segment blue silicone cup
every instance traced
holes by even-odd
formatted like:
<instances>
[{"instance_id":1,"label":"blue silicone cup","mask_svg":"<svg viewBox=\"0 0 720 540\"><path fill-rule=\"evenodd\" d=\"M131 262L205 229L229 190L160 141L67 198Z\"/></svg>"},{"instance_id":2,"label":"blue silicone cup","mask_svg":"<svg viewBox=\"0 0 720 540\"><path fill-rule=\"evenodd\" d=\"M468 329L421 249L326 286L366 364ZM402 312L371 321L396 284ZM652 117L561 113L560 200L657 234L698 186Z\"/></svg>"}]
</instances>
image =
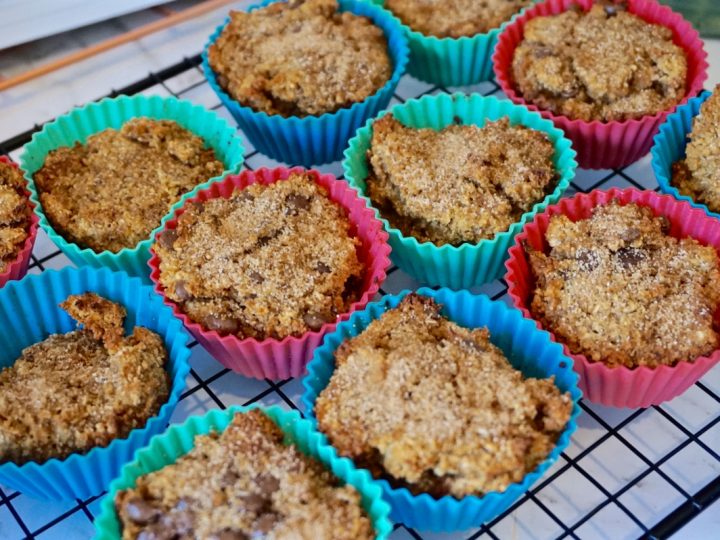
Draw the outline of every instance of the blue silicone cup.
<instances>
[{"instance_id":1,"label":"blue silicone cup","mask_svg":"<svg viewBox=\"0 0 720 540\"><path fill-rule=\"evenodd\" d=\"M415 128L431 128L437 130L458 123L482 126L489 122L509 117L511 125L521 125L545 133L554 147L553 163L559 179L552 192L539 201L506 230L498 233L491 239L484 239L477 243L467 243L457 246L447 244L439 246L431 242L421 242L394 227L375 209L377 217L383 222L392 250L391 257L394 263L422 284L457 289L467 289L498 279L505 273L504 265L514 238L526 223L549 205L558 201L574 177L577 165L571 143L557 127L538 113L506 100L474 94L467 95L457 93L424 96L393 107L382 115L391 114L404 125ZM374 209L372 202L366 193L366 179L368 175L367 152L371 145L374 118L360 129L350 141L344 155L343 166L345 178Z\"/></svg>"},{"instance_id":2,"label":"blue silicone cup","mask_svg":"<svg viewBox=\"0 0 720 540\"><path fill-rule=\"evenodd\" d=\"M346 145L357 129L387 106L407 64L409 52L406 37L393 16L378 6L357 0L337 0L341 11L349 11L355 14L368 17L383 30L388 42L388 51L393 64L393 72L386 84L374 94L361 102L354 103L351 107L318 116L292 117L273 115L244 106L229 96L219 85L208 61L208 49L219 36L229 20L220 25L211 36L203 52L203 69L209 83L254 146L265 155L288 164L308 167L339 160ZM250 11L264 7L279 0L265 0L259 4L251 7Z\"/></svg>"},{"instance_id":3,"label":"blue silicone cup","mask_svg":"<svg viewBox=\"0 0 720 540\"><path fill-rule=\"evenodd\" d=\"M149 446L139 451L134 461L123 468L122 475L111 484L108 496L102 501L101 512L95 522L97 540L105 540L122 538L114 502L117 492L135 486L138 477L160 469L174 462L193 448L196 436L223 430L229 425L235 415L259 408L273 420L285 434L285 443L296 445L301 452L317 460L346 484L352 485L361 495L362 504L373 525L378 540L384 540L393 531L388 516L390 508L382 499L381 490L366 471L356 469L350 459L338 457L332 447L328 446L323 437L313 429L312 423L303 419L297 411L286 411L277 406L262 408L256 404L245 407L234 406L227 410L213 410L202 416L193 416L182 424L170 427L166 433L152 439Z\"/></svg>"},{"instance_id":4,"label":"blue silicone cup","mask_svg":"<svg viewBox=\"0 0 720 540\"><path fill-rule=\"evenodd\" d=\"M712 212L705 204L694 201L691 197L681 194L672 183L672 164L684 158L689 134L691 133L693 120L699 114L701 106L711 95L707 90L676 109L661 126L658 133L655 137L653 146L651 150L652 166L659 186L662 193L670 195L679 200L686 201L694 207L702 209L709 217L720 218L720 213Z\"/></svg>"},{"instance_id":5,"label":"blue silicone cup","mask_svg":"<svg viewBox=\"0 0 720 540\"><path fill-rule=\"evenodd\" d=\"M114 440L107 447L97 447L84 454L73 454L64 459L51 459L42 463L28 462L20 465L10 462L0 463L0 483L32 497L47 500L84 499L106 490L109 484L119 473L123 465L132 460L136 451L147 444L152 436L164 430L185 386L185 379L189 372L189 338L180 321L173 317L171 309L163 304L162 298L138 278L131 278L127 274L108 270L85 267L80 269L66 268L60 271L50 270L38 275L29 275L20 281L8 283L0 292L0 367L11 366L24 348L46 339L51 334L76 330L76 324L58 305L70 295L91 291L123 305L127 309L126 329L139 325L158 333L163 338L169 359L167 370L171 380L170 396L157 415L149 419L144 427L132 430L127 438Z\"/></svg>"},{"instance_id":6,"label":"blue silicone cup","mask_svg":"<svg viewBox=\"0 0 720 540\"><path fill-rule=\"evenodd\" d=\"M570 437L576 428L576 419L580 412L578 401L581 397L577 376L572 369L573 361L563 354L562 347L552 341L548 333L537 328L534 322L523 317L520 311L507 307L502 301L492 301L484 295L474 295L466 291L456 292L445 288L437 290L422 288L417 293L433 298L443 306L442 314L464 327L488 327L492 342L501 349L513 365L527 377L544 377L555 376L555 383L562 392L569 391L574 404L571 417L551 454L520 482L509 485L505 491L488 493L481 497L467 496L460 499L448 495L438 499L426 494L414 495L406 488L394 488L384 479L378 480L392 509L391 519L420 530L443 531L455 531L477 526L496 517L512 505L556 460L569 443ZM322 346L316 350L303 383L305 390L302 399L306 409L306 415L317 424L314 414L314 407L317 396L326 387L335 368L334 354L340 344L362 332L372 320L379 318L388 309L394 308L409 291L405 291L397 295L385 296L381 301L369 304L365 310L355 313L346 321L339 324L335 332L327 336Z\"/></svg>"},{"instance_id":7,"label":"blue silicone cup","mask_svg":"<svg viewBox=\"0 0 720 540\"><path fill-rule=\"evenodd\" d=\"M22 169L28 182L40 226L67 257L78 266L86 265L98 268L104 267L141 277L146 283L150 283L148 262L150 258L149 250L152 240L168 218L187 199L193 197L195 193L227 175L239 171L243 161L244 150L235 128L217 114L191 102L170 97L136 95L124 96L108 98L74 109L53 121L46 124L41 131L33 135L31 142L26 145L20 159ZM97 252L69 241L56 231L44 213L33 178L34 173L42 167L49 152L58 148L85 142L89 136L109 128L118 129L129 120L136 117L173 120L205 141L206 147L211 147L224 166L224 173L220 176L208 179L186 194L170 208L162 220L146 239L131 248L124 248L116 253L108 251Z\"/></svg>"}]
</instances>

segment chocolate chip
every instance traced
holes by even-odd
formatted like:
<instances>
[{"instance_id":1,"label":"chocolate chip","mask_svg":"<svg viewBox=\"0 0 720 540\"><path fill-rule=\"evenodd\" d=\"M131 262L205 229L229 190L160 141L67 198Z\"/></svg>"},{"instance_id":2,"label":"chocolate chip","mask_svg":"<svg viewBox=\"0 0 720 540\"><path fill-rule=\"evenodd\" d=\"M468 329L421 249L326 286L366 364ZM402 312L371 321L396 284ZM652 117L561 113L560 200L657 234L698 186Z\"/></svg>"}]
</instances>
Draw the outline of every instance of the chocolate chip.
<instances>
[{"instance_id":1,"label":"chocolate chip","mask_svg":"<svg viewBox=\"0 0 720 540\"><path fill-rule=\"evenodd\" d=\"M279 480L270 474L264 474L256 478L256 484L263 494L268 497L278 490L280 486Z\"/></svg>"},{"instance_id":2,"label":"chocolate chip","mask_svg":"<svg viewBox=\"0 0 720 540\"><path fill-rule=\"evenodd\" d=\"M317 271L324 274L330 273L331 269L328 265L321 261L317 263L316 268Z\"/></svg>"},{"instance_id":3,"label":"chocolate chip","mask_svg":"<svg viewBox=\"0 0 720 540\"><path fill-rule=\"evenodd\" d=\"M258 238L257 242L259 246L266 246L271 241L273 237L271 236L264 235L259 237Z\"/></svg>"},{"instance_id":4,"label":"chocolate chip","mask_svg":"<svg viewBox=\"0 0 720 540\"><path fill-rule=\"evenodd\" d=\"M159 518L161 514L161 510L142 498L134 497L127 502L125 506L125 511L128 517L136 524L141 525L145 525L156 522Z\"/></svg>"},{"instance_id":5,"label":"chocolate chip","mask_svg":"<svg viewBox=\"0 0 720 540\"><path fill-rule=\"evenodd\" d=\"M631 247L625 247L618 250L616 253L618 260L624 269L629 269L636 266L646 258L646 254L644 250Z\"/></svg>"},{"instance_id":6,"label":"chocolate chip","mask_svg":"<svg viewBox=\"0 0 720 540\"><path fill-rule=\"evenodd\" d=\"M241 191L237 197L239 200L244 201L251 201L255 199L254 195L253 195L248 191L246 189Z\"/></svg>"},{"instance_id":7,"label":"chocolate chip","mask_svg":"<svg viewBox=\"0 0 720 540\"><path fill-rule=\"evenodd\" d=\"M288 195L286 199L286 203L288 204L288 208L286 212L287 215L292 214L296 214L300 210L306 210L310 207L311 201L310 197L305 196L300 194L293 193Z\"/></svg>"},{"instance_id":8,"label":"chocolate chip","mask_svg":"<svg viewBox=\"0 0 720 540\"><path fill-rule=\"evenodd\" d=\"M640 237L641 233L640 229L636 227L629 227L621 232L619 236L623 240L629 243L635 241Z\"/></svg>"},{"instance_id":9,"label":"chocolate chip","mask_svg":"<svg viewBox=\"0 0 720 540\"><path fill-rule=\"evenodd\" d=\"M250 537L241 531L236 530L227 528L229 529L224 529L211 537L215 540L250 540Z\"/></svg>"},{"instance_id":10,"label":"chocolate chip","mask_svg":"<svg viewBox=\"0 0 720 540\"><path fill-rule=\"evenodd\" d=\"M216 331L220 333L235 334L238 330L238 322L233 319L224 319L209 314L204 320L204 324L207 329Z\"/></svg>"},{"instance_id":11,"label":"chocolate chip","mask_svg":"<svg viewBox=\"0 0 720 540\"><path fill-rule=\"evenodd\" d=\"M185 301L193 297L187 290L185 281L181 280L178 280L175 285L175 294L180 301Z\"/></svg>"},{"instance_id":12,"label":"chocolate chip","mask_svg":"<svg viewBox=\"0 0 720 540\"><path fill-rule=\"evenodd\" d=\"M265 279L261 274L256 271L251 271L249 274L250 279L254 281L255 283L259 284L264 283Z\"/></svg>"},{"instance_id":13,"label":"chocolate chip","mask_svg":"<svg viewBox=\"0 0 720 540\"><path fill-rule=\"evenodd\" d=\"M255 526L255 531L266 534L272 530L275 524L278 520L277 514L272 513L268 513L263 515L256 521Z\"/></svg>"},{"instance_id":14,"label":"chocolate chip","mask_svg":"<svg viewBox=\"0 0 720 540\"><path fill-rule=\"evenodd\" d=\"M160 233L157 240L160 245L166 249L171 250L177 238L177 232L173 229L167 229Z\"/></svg>"},{"instance_id":15,"label":"chocolate chip","mask_svg":"<svg viewBox=\"0 0 720 540\"><path fill-rule=\"evenodd\" d=\"M590 250L586 249L578 249L576 253L575 259L579 264L582 270L589 272L593 271L595 269L599 266L599 259L598 255L594 252Z\"/></svg>"},{"instance_id":16,"label":"chocolate chip","mask_svg":"<svg viewBox=\"0 0 720 540\"><path fill-rule=\"evenodd\" d=\"M243 504L243 508L249 512L258 513L265 508L269 506L269 502L268 499L256 493L253 493L248 495L241 498Z\"/></svg>"},{"instance_id":17,"label":"chocolate chip","mask_svg":"<svg viewBox=\"0 0 720 540\"><path fill-rule=\"evenodd\" d=\"M309 312L304 315L303 319L308 328L314 331L320 330L326 321L322 317L320 314L313 312Z\"/></svg>"}]
</instances>

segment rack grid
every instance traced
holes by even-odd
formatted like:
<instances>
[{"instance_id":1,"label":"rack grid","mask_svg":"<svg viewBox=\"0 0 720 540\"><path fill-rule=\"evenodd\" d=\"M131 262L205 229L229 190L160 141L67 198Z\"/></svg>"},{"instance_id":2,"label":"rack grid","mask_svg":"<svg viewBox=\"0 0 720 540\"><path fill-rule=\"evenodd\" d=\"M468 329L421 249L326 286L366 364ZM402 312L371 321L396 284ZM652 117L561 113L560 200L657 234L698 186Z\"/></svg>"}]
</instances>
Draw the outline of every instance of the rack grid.
<instances>
[{"instance_id":1,"label":"rack grid","mask_svg":"<svg viewBox=\"0 0 720 540\"><path fill-rule=\"evenodd\" d=\"M391 540L413 539L418 540L509 538L668 538L720 498L720 367L716 367L682 396L660 406L636 410L606 408L583 401L579 427L569 447L554 466L505 513L476 529L457 533L433 534L396 525ZM170 422L182 422L188 415L201 414L213 408L257 402L301 409L302 386L297 378L279 382L250 380L220 367L198 344L194 342L188 386ZM0 486L0 540L20 538L60 538L67 540L92 537L92 522L103 494L84 500L56 503L40 502ZM111 92L109 96L141 94L171 95L205 105L237 125L203 78L198 54ZM613 187L632 187L658 190L647 158L623 169L597 171L579 170L566 195ZM405 75L399 85L390 105L428 94L460 91L505 97L493 81L469 87L451 88L432 86ZM71 264L41 230L32 257L31 274ZM0 154L7 154L17 161L21 149L42 126L37 126L0 143ZM381 293L395 293L418 285L398 268L391 267ZM250 169L277 164L257 151L240 132L246 149L245 166ZM505 282L499 280L474 290L507 302ZM317 168L341 176L340 162Z\"/></svg>"}]
</instances>

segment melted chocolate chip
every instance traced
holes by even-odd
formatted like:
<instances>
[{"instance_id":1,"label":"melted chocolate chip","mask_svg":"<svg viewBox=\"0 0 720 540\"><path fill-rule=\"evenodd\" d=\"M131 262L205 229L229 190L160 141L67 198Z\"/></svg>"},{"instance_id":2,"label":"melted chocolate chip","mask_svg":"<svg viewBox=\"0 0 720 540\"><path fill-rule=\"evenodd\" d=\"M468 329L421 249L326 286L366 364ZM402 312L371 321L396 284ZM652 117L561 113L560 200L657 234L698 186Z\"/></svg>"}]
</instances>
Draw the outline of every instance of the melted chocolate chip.
<instances>
[{"instance_id":1,"label":"melted chocolate chip","mask_svg":"<svg viewBox=\"0 0 720 540\"><path fill-rule=\"evenodd\" d=\"M599 265L599 259L596 253L590 250L586 249L579 249L576 253L576 260L579 264L582 270L590 272L596 269Z\"/></svg>"},{"instance_id":2,"label":"melted chocolate chip","mask_svg":"<svg viewBox=\"0 0 720 540\"><path fill-rule=\"evenodd\" d=\"M255 524L255 531L266 534L271 531L278 520L278 516L273 513L267 513L259 517Z\"/></svg>"},{"instance_id":3,"label":"melted chocolate chip","mask_svg":"<svg viewBox=\"0 0 720 540\"><path fill-rule=\"evenodd\" d=\"M624 269L629 269L634 267L646 258L646 252L641 249L630 247L625 247L618 250L616 253L618 260Z\"/></svg>"},{"instance_id":4,"label":"melted chocolate chip","mask_svg":"<svg viewBox=\"0 0 720 540\"><path fill-rule=\"evenodd\" d=\"M237 197L239 200L244 201L251 201L255 199L255 198L250 192L246 190L242 190Z\"/></svg>"},{"instance_id":5,"label":"melted chocolate chip","mask_svg":"<svg viewBox=\"0 0 720 540\"><path fill-rule=\"evenodd\" d=\"M308 328L314 331L320 330L320 329L326 322L319 313L309 312L304 315L303 319Z\"/></svg>"},{"instance_id":6,"label":"melted chocolate chip","mask_svg":"<svg viewBox=\"0 0 720 540\"><path fill-rule=\"evenodd\" d=\"M246 511L254 513L260 513L264 509L270 506L269 504L269 500L261 495L256 493L253 493L248 495L241 498L243 505L243 507Z\"/></svg>"},{"instance_id":7,"label":"melted chocolate chip","mask_svg":"<svg viewBox=\"0 0 720 540\"><path fill-rule=\"evenodd\" d=\"M193 297L192 296L187 289L185 281L181 280L178 280L175 285L175 294L180 301L185 301Z\"/></svg>"},{"instance_id":8,"label":"melted chocolate chip","mask_svg":"<svg viewBox=\"0 0 720 540\"><path fill-rule=\"evenodd\" d=\"M238 321L231 319L224 319L210 315L204 319L204 324L207 329L216 331L222 333L235 334L238 330Z\"/></svg>"},{"instance_id":9,"label":"melted chocolate chip","mask_svg":"<svg viewBox=\"0 0 720 540\"><path fill-rule=\"evenodd\" d=\"M160 245L166 249L170 250L172 249L177 238L177 234L175 230L171 229L166 229L158 236L157 241Z\"/></svg>"},{"instance_id":10,"label":"melted chocolate chip","mask_svg":"<svg viewBox=\"0 0 720 540\"><path fill-rule=\"evenodd\" d=\"M260 236L257 241L258 245L262 247L262 246L266 246L272 240L272 236Z\"/></svg>"},{"instance_id":11,"label":"melted chocolate chip","mask_svg":"<svg viewBox=\"0 0 720 540\"><path fill-rule=\"evenodd\" d=\"M256 478L256 484L261 491L263 495L268 497L278 490L280 486L279 480L270 474L264 474Z\"/></svg>"},{"instance_id":12,"label":"melted chocolate chip","mask_svg":"<svg viewBox=\"0 0 720 540\"><path fill-rule=\"evenodd\" d=\"M316 266L316 270L321 273L326 274L331 272L331 268L326 264L324 262L320 261L321 262L318 262Z\"/></svg>"},{"instance_id":13,"label":"melted chocolate chip","mask_svg":"<svg viewBox=\"0 0 720 540\"><path fill-rule=\"evenodd\" d=\"M298 211L302 210L306 210L310 207L311 201L310 197L305 196L300 194L293 193L287 196L286 201L288 207L286 211L286 215L295 215Z\"/></svg>"},{"instance_id":14,"label":"melted chocolate chip","mask_svg":"<svg viewBox=\"0 0 720 540\"><path fill-rule=\"evenodd\" d=\"M249 274L250 279L254 281L255 283L259 284L264 283L265 279L261 274L256 271L251 271Z\"/></svg>"},{"instance_id":15,"label":"melted chocolate chip","mask_svg":"<svg viewBox=\"0 0 720 540\"><path fill-rule=\"evenodd\" d=\"M636 227L628 227L627 229L623 230L620 234L621 239L627 242L632 242L636 240L640 237L641 233L640 229Z\"/></svg>"},{"instance_id":16,"label":"melted chocolate chip","mask_svg":"<svg viewBox=\"0 0 720 540\"><path fill-rule=\"evenodd\" d=\"M250 540L250 537L243 532L233 529L224 529L212 537L213 539L220 540Z\"/></svg>"},{"instance_id":17,"label":"melted chocolate chip","mask_svg":"<svg viewBox=\"0 0 720 540\"><path fill-rule=\"evenodd\" d=\"M138 497L134 497L127 502L125 506L125 511L127 515L135 524L142 525L147 525L156 522L159 518L161 514L160 509L155 507L149 502Z\"/></svg>"}]
</instances>

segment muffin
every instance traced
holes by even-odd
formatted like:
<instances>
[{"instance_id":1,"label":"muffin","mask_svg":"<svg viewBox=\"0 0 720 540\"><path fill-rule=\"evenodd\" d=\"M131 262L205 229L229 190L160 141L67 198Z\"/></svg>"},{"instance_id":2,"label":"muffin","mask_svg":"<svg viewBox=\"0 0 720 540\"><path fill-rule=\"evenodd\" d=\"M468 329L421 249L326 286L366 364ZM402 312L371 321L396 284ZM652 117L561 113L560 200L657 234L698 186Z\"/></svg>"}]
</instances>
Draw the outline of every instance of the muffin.
<instances>
[{"instance_id":1,"label":"muffin","mask_svg":"<svg viewBox=\"0 0 720 540\"><path fill-rule=\"evenodd\" d=\"M29 235L31 213L25 188L25 182L19 169L0 159L0 275L7 270L9 264L16 260Z\"/></svg>"},{"instance_id":2,"label":"muffin","mask_svg":"<svg viewBox=\"0 0 720 540\"><path fill-rule=\"evenodd\" d=\"M371 322L360 334L342 343L335 353L335 369L327 385L318 395L314 409L319 428L341 455L352 458L358 465L369 469L375 477L387 479L394 487L406 487L414 494L427 493L435 497L450 495L458 498L505 490L512 482L518 482L548 456L569 420L573 404L569 393L561 393L552 379L525 378L490 341L487 328L466 329L440 315L441 306L429 298L410 293L397 306Z\"/></svg>"},{"instance_id":3,"label":"muffin","mask_svg":"<svg viewBox=\"0 0 720 540\"><path fill-rule=\"evenodd\" d=\"M160 235L154 248L159 258L159 282L167 296L191 319L207 329L244 338L279 339L318 330L326 323L333 322L359 298L363 285L364 268L356 252L362 242L351 233L351 224L343 208L329 199L327 191L313 180L311 174L292 172L287 179L268 184L256 183L235 191L229 196L189 204L178 220L176 229L167 229Z\"/></svg>"},{"instance_id":4,"label":"muffin","mask_svg":"<svg viewBox=\"0 0 720 540\"><path fill-rule=\"evenodd\" d=\"M172 464L140 477L133 488L117 492L115 504L122 530L122 538L186 537L248 540L252 538L353 540L375 538L371 521L362 507L359 493L350 485L340 486L337 479L317 461L304 455L293 445L285 445L283 432L268 416L256 409L246 413L237 413L228 427L221 433L214 432L196 437L193 449Z\"/></svg>"},{"instance_id":5,"label":"muffin","mask_svg":"<svg viewBox=\"0 0 720 540\"><path fill-rule=\"evenodd\" d=\"M512 83L524 99L542 109L574 119L605 122L635 119L655 114L673 107L685 98L688 63L684 50L673 42L673 31L667 27L649 23L629 11L625 2L598 1L585 13L578 5L557 15L532 17L525 25L523 39L515 49L512 60Z\"/></svg>"},{"instance_id":6,"label":"muffin","mask_svg":"<svg viewBox=\"0 0 720 540\"><path fill-rule=\"evenodd\" d=\"M486 33L502 24L525 7L531 4L533 0L490 0L484 1L466 0L386 0L384 6L390 10L405 24L412 29L425 35L430 35L440 38L456 38Z\"/></svg>"},{"instance_id":7,"label":"muffin","mask_svg":"<svg viewBox=\"0 0 720 540\"><path fill-rule=\"evenodd\" d=\"M389 113L374 122L371 145L367 153L369 172L366 180L367 194L383 216L406 236L411 236L422 242L457 245L491 239L498 233L505 231L553 190L558 179L553 163L554 147L546 133L518 125L512 127L506 117L479 127L475 125L452 125L439 130L405 127Z\"/></svg>"},{"instance_id":8,"label":"muffin","mask_svg":"<svg viewBox=\"0 0 720 540\"><path fill-rule=\"evenodd\" d=\"M126 313L122 306L90 292L69 297L61 306L82 325L81 329L65 334L54 334L41 342L26 348L14 363L0 371L0 462L24 463L29 461L42 462L52 458L62 459L74 453L84 453L95 447L106 446L115 439L124 438L134 429L143 427L168 399L169 381L164 367L168 356L160 336L144 327L135 327L131 335L125 336L123 325Z\"/></svg>"},{"instance_id":9,"label":"muffin","mask_svg":"<svg viewBox=\"0 0 720 540\"><path fill-rule=\"evenodd\" d=\"M173 121L144 118L132 118L119 129L108 129L90 136L85 144L76 143L73 147L60 147L48 153L42 166L33 176L43 210L54 229L68 241L97 252L108 251L116 253L125 248L132 248L150 236L151 231L159 226L162 218L183 195L211 178L222 174L225 165L217 159L213 150L205 147L203 140Z\"/></svg>"},{"instance_id":10,"label":"muffin","mask_svg":"<svg viewBox=\"0 0 720 540\"><path fill-rule=\"evenodd\" d=\"M719 340L714 315L720 303L720 265L715 249L689 237L679 240L669 235L666 218L655 216L650 208L632 203L623 206L614 201L594 209L591 217L573 222L565 215L553 215L550 219L545 238L549 247L546 253L526 246L530 266L536 284L530 296L530 312L574 354L583 354L590 362L600 362L609 367L624 366L628 368L671 366L709 354L718 347Z\"/></svg>"},{"instance_id":11,"label":"muffin","mask_svg":"<svg viewBox=\"0 0 720 540\"><path fill-rule=\"evenodd\" d=\"M695 201L705 204L710 210L720 214L720 84L712 94L701 106L699 115L692 120L692 130L688 136L689 141L686 147L686 157L672 164L672 184L677 187L680 193L689 197Z\"/></svg>"},{"instance_id":12,"label":"muffin","mask_svg":"<svg viewBox=\"0 0 720 540\"><path fill-rule=\"evenodd\" d=\"M229 22L208 50L208 60L221 88L242 105L273 115L302 117L333 112L364 100L384 86L390 78L393 69L384 32L368 18L339 10L337 0L291 0L287 2L277 2L250 12L231 12Z\"/></svg>"}]
</instances>

